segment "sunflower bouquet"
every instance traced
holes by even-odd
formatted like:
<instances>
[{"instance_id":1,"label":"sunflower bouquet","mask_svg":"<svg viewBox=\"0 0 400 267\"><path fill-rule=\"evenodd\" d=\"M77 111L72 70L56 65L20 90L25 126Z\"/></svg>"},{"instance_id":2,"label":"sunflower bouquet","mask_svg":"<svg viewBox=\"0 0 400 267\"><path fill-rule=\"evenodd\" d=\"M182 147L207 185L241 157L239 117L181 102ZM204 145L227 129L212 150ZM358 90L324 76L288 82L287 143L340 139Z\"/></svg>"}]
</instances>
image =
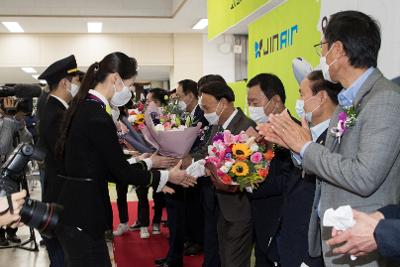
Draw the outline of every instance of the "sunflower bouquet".
<instances>
[{"instance_id":1,"label":"sunflower bouquet","mask_svg":"<svg viewBox=\"0 0 400 267\"><path fill-rule=\"evenodd\" d=\"M225 130L225 131L214 136L213 140L213 144L208 146L208 155L206 158L206 167L211 170L224 185L237 186L242 190L247 187L257 188L258 184L265 180L268 174L271 160L273 159L275 155L272 149L268 149L266 144L259 144L255 142L255 137L251 137L244 132L234 136L229 130Z\"/></svg>"},{"instance_id":2,"label":"sunflower bouquet","mask_svg":"<svg viewBox=\"0 0 400 267\"><path fill-rule=\"evenodd\" d=\"M131 109L128 110L128 120L131 125L140 129L143 125L145 122L144 107L144 103L139 101L139 102L135 104L135 108Z\"/></svg>"}]
</instances>

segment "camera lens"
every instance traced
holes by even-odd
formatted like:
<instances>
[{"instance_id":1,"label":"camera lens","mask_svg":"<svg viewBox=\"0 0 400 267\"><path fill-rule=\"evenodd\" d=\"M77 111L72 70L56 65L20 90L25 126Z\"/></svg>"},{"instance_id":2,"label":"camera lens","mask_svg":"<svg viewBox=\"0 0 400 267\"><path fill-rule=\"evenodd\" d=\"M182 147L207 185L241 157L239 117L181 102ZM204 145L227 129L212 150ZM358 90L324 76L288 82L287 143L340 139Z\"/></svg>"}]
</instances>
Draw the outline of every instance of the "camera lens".
<instances>
[{"instance_id":1,"label":"camera lens","mask_svg":"<svg viewBox=\"0 0 400 267\"><path fill-rule=\"evenodd\" d=\"M34 200L28 198L25 202L20 213L21 217L21 222L27 225L36 229L44 235L49 237L53 236L54 231L57 226L59 221L60 215L63 209L60 205L53 203L46 203Z\"/></svg>"}]
</instances>

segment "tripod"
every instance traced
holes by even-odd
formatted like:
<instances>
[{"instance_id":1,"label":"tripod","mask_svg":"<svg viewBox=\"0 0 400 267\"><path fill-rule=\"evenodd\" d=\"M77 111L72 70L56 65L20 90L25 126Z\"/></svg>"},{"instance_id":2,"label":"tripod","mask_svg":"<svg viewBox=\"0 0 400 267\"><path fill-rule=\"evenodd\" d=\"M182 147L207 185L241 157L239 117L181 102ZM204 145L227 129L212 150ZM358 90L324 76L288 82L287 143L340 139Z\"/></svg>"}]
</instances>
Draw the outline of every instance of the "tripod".
<instances>
[{"instance_id":1,"label":"tripod","mask_svg":"<svg viewBox=\"0 0 400 267\"><path fill-rule=\"evenodd\" d=\"M39 251L38 245L36 239L34 228L30 227L29 226L30 235L28 239L18 244L0 247L0 249L11 248L19 248L24 250L36 252ZM26 198L29 198L30 196L27 180L25 172L24 171L22 176L21 183L21 187L26 190L27 194L26 193ZM29 247L25 245L31 244L32 242L33 246L32 245Z\"/></svg>"}]
</instances>

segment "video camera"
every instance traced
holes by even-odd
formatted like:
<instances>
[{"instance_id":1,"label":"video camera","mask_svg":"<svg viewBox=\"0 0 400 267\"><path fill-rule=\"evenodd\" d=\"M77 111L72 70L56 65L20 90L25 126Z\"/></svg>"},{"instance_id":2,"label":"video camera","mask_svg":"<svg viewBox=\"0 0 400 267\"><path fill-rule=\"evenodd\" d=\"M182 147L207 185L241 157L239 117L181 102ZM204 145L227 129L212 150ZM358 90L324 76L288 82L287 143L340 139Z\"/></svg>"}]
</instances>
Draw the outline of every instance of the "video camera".
<instances>
[{"instance_id":1,"label":"video camera","mask_svg":"<svg viewBox=\"0 0 400 267\"><path fill-rule=\"evenodd\" d=\"M31 159L40 161L44 159L44 154L40 150L36 149L30 144L26 144L22 143L16 148L6 162L2 166L0 174L0 197L2 197L20 191L20 185L24 176L23 173L27 164ZM58 224L63 207L54 203L46 203L27 198L20 212L21 222L31 227L38 229L43 234L47 236L52 236L55 228Z\"/></svg>"},{"instance_id":2,"label":"video camera","mask_svg":"<svg viewBox=\"0 0 400 267\"><path fill-rule=\"evenodd\" d=\"M15 96L18 98L30 98L39 97L42 91L41 87L39 85L33 84L7 84L3 86L0 86L0 97L4 97Z\"/></svg>"}]
</instances>

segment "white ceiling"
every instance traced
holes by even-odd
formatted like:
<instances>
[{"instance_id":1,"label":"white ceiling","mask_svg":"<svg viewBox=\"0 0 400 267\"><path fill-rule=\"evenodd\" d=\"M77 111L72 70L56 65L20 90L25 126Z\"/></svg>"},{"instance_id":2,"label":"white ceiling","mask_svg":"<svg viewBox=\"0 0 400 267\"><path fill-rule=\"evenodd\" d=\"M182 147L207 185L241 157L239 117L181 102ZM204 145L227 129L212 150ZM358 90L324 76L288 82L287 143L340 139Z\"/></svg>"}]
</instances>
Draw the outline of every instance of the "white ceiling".
<instances>
[{"instance_id":1,"label":"white ceiling","mask_svg":"<svg viewBox=\"0 0 400 267\"><path fill-rule=\"evenodd\" d=\"M207 32L207 30L198 31L192 30L192 26L201 18L207 18L207 0L112 0L71 0L65 1L43 0L27 0L23 1L7 0L1 0L0 21L17 21L27 33L87 33L87 22L96 21L103 22L103 33L180 33ZM0 33L8 33L7 29L0 23Z\"/></svg>"},{"instance_id":2,"label":"white ceiling","mask_svg":"<svg viewBox=\"0 0 400 267\"><path fill-rule=\"evenodd\" d=\"M103 33L206 33L207 29L199 31L192 30L192 26L201 18L207 18L207 0L201 0L84 0L70 0L66 1L50 0L26 0L22 1L8 0L1 0L0 21L18 21L26 33L87 33L87 22L98 21L103 22ZM19 68L0 68L0 84L17 82L22 83L30 83L37 82L30 74L26 74ZM152 80L156 81L169 80L170 66L142 66L139 72L138 80ZM8 34L10 32L0 23L0 33ZM38 74L43 73L44 67L31 66L36 69Z\"/></svg>"}]
</instances>

